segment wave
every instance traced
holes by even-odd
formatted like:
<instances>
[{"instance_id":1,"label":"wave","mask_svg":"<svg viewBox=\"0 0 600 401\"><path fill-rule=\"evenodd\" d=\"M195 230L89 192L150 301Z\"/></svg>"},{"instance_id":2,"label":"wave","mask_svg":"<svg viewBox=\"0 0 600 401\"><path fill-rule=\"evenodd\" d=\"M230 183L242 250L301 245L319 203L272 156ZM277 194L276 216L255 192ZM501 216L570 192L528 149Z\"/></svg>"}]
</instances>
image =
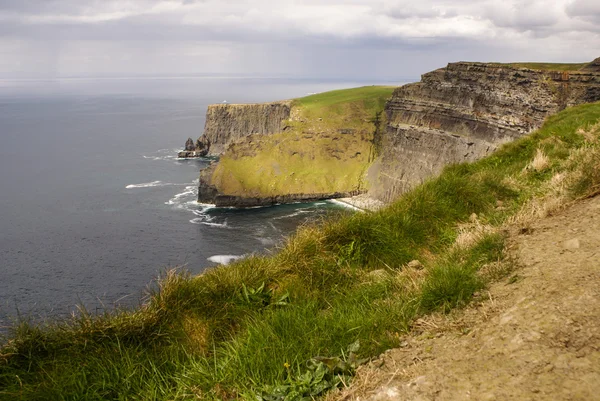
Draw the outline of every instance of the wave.
<instances>
[{"instance_id":1,"label":"wave","mask_svg":"<svg viewBox=\"0 0 600 401\"><path fill-rule=\"evenodd\" d=\"M156 160L171 160L180 159L175 155L157 156L149 156L143 155L144 160L145 159Z\"/></svg>"},{"instance_id":2,"label":"wave","mask_svg":"<svg viewBox=\"0 0 600 401\"><path fill-rule=\"evenodd\" d=\"M266 237L257 237L258 241L264 246L271 246L276 244L276 240L274 238Z\"/></svg>"},{"instance_id":3,"label":"wave","mask_svg":"<svg viewBox=\"0 0 600 401\"><path fill-rule=\"evenodd\" d=\"M272 218L274 219L272 220L279 220L294 217L307 213L311 213L311 210L301 209L293 213L286 215Z\"/></svg>"},{"instance_id":4,"label":"wave","mask_svg":"<svg viewBox=\"0 0 600 401\"><path fill-rule=\"evenodd\" d=\"M169 201L165 202L165 204L170 205L176 205L182 209L186 203L193 203L194 205L198 205L195 199L196 199L197 189L196 185L187 185L184 191L173 196ZM193 200L188 199L191 197Z\"/></svg>"},{"instance_id":5,"label":"wave","mask_svg":"<svg viewBox=\"0 0 600 401\"><path fill-rule=\"evenodd\" d=\"M189 222L193 224L200 224L212 227L226 228L230 228L228 225L226 221L223 223L214 223L209 220L208 222L205 218L206 217L199 217L191 220Z\"/></svg>"},{"instance_id":6,"label":"wave","mask_svg":"<svg viewBox=\"0 0 600 401\"><path fill-rule=\"evenodd\" d=\"M175 149L160 149L150 155L143 155L141 156L145 159L156 160L173 160L178 159L178 152L182 149L173 148Z\"/></svg>"},{"instance_id":7,"label":"wave","mask_svg":"<svg viewBox=\"0 0 600 401\"><path fill-rule=\"evenodd\" d=\"M155 187L165 185L160 181L153 181L153 182L137 184L132 184L128 185L125 187L126 189L141 188Z\"/></svg>"},{"instance_id":8,"label":"wave","mask_svg":"<svg viewBox=\"0 0 600 401\"><path fill-rule=\"evenodd\" d=\"M364 210L360 208L345 202L334 199L331 199L327 201L330 202L339 206L361 212L364 212Z\"/></svg>"},{"instance_id":9,"label":"wave","mask_svg":"<svg viewBox=\"0 0 600 401\"><path fill-rule=\"evenodd\" d=\"M219 264L226 265L234 261L242 258L246 255L214 255L207 258L208 261Z\"/></svg>"},{"instance_id":10,"label":"wave","mask_svg":"<svg viewBox=\"0 0 600 401\"><path fill-rule=\"evenodd\" d=\"M189 185L186 183L165 183L161 181L153 181L153 182L137 184L132 184L128 185L125 187L126 189L143 188L155 187L172 186L180 186Z\"/></svg>"}]
</instances>

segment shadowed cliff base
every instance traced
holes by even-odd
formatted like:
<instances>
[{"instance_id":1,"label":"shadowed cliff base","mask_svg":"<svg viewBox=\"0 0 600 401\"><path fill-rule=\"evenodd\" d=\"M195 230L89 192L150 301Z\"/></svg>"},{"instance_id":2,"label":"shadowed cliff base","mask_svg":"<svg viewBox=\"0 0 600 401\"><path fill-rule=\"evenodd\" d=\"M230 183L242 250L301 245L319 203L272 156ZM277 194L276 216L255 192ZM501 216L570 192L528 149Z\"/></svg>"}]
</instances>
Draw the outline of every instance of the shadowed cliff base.
<instances>
[{"instance_id":1,"label":"shadowed cliff base","mask_svg":"<svg viewBox=\"0 0 600 401\"><path fill-rule=\"evenodd\" d=\"M571 108L549 118L542 128L528 136L502 146L497 152L479 161L446 167L440 176L426 181L380 211L348 215L302 228L269 256L251 256L224 267L215 267L198 276L168 271L140 308L95 316L83 313L69 320L38 326L18 321L0 350L0 398L29 400L44 399L194 399L217 400L247 399L268 401L316 397L349 383L358 365L390 348L399 348L413 329L420 330L432 312L447 313L468 303L475 294L485 294L486 285L497 280L518 281L510 258L506 259L505 240L506 229L535 234L535 222L573 200L600 193L600 102ZM579 339L586 326L580 331L568 329L566 338Z\"/></svg>"}]
</instances>

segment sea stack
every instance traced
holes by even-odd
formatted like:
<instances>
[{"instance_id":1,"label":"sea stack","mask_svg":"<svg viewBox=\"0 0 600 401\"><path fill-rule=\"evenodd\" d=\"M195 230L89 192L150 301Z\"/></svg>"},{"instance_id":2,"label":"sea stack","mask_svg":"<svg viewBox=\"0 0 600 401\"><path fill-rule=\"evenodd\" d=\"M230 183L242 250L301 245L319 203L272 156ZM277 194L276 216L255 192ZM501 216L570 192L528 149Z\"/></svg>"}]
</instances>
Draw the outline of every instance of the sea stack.
<instances>
[{"instance_id":1,"label":"sea stack","mask_svg":"<svg viewBox=\"0 0 600 401\"><path fill-rule=\"evenodd\" d=\"M208 154L210 147L210 141L203 136L194 143L193 138L188 138L184 146L184 150L178 153L178 158L194 158L206 156Z\"/></svg>"}]
</instances>

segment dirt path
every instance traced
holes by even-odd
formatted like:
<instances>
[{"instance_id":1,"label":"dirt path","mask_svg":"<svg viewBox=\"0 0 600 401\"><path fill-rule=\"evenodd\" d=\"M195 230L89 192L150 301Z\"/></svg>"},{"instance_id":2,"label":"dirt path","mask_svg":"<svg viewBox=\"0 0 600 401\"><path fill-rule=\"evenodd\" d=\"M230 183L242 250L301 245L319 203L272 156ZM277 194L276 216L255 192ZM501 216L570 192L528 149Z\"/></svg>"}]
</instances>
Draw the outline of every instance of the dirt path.
<instances>
[{"instance_id":1,"label":"dirt path","mask_svg":"<svg viewBox=\"0 0 600 401\"><path fill-rule=\"evenodd\" d=\"M420 332L410 336L400 348L388 351L381 359L362 369L352 387L332 398L339 400L368 400L373 401L408 400L600 400L600 196L580 203L532 225L531 229L513 237L511 246L519 266L509 278L495 284L470 307L451 316L439 316L420 323Z\"/></svg>"}]
</instances>

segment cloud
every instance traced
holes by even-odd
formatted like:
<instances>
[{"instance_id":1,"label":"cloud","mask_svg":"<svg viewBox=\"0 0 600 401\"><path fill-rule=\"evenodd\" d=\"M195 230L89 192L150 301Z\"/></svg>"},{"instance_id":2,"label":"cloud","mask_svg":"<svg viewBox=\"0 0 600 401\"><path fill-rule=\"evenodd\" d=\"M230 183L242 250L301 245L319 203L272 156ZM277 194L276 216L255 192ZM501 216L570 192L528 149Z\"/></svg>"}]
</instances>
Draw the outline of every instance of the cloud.
<instances>
[{"instance_id":1,"label":"cloud","mask_svg":"<svg viewBox=\"0 0 600 401\"><path fill-rule=\"evenodd\" d=\"M566 12L568 16L587 23L590 30L595 30L596 32L600 32L600 2L596 0L575 0L566 7Z\"/></svg>"},{"instance_id":2,"label":"cloud","mask_svg":"<svg viewBox=\"0 0 600 401\"><path fill-rule=\"evenodd\" d=\"M21 43L23 52L15 57L25 60L35 59L35 55L24 55L33 48L46 46L70 61L47 71L84 70L76 67L77 63L91 71L114 71L125 68L120 55L128 50L135 56L128 61L135 68L145 69L176 65L196 65L189 70L204 70L208 65L229 70L262 63L265 69L274 68L289 69L291 64L305 66L323 65L322 60L335 64L328 55L354 51L354 58L370 56L376 51L388 58L395 51L414 58L407 63L439 62L433 60L454 59L457 48L465 49L463 58L482 59L487 51L498 60L506 54L513 54L515 58L523 54L532 59L584 60L594 58L600 53L600 6L597 0L557 0L552 2L536 0L382 0L121 0L3 0L0 4L0 43ZM85 40L91 53L96 48L107 54L114 54L112 60L98 60L96 64L89 62L91 55L78 59L77 54L87 53ZM152 49L154 53L168 55L168 60L158 61L143 53ZM194 49L201 49L206 62L201 65ZM287 63L277 57L281 54L296 61ZM424 54L434 48L437 54L434 58ZM216 49L230 49L227 57ZM9 69L10 63L3 63L0 68ZM373 70L381 71L381 66L374 66ZM346 65L348 69L365 70ZM216 56L210 56L210 48Z\"/></svg>"},{"instance_id":3,"label":"cloud","mask_svg":"<svg viewBox=\"0 0 600 401\"><path fill-rule=\"evenodd\" d=\"M131 23L129 35L135 35L141 21L156 26L167 25L172 32L189 31L192 26L196 32L231 37L233 31L241 37L264 34L288 38L305 35L347 39L352 38L375 37L405 39L428 37L456 37L486 39L518 32L543 32L548 35L570 29L587 30L589 26L576 24L582 16L598 15L597 1L581 0L570 1L510 0L505 1L479 0L449 1L445 0L424 0L418 3L402 0L330 0L326 2L314 0L299 1L295 0L230 0L226 2L219 0L110 0L98 1L54 0L6 0L0 7L0 20L13 25L44 27L49 34L62 25L79 25L94 29L103 24Z\"/></svg>"}]
</instances>

